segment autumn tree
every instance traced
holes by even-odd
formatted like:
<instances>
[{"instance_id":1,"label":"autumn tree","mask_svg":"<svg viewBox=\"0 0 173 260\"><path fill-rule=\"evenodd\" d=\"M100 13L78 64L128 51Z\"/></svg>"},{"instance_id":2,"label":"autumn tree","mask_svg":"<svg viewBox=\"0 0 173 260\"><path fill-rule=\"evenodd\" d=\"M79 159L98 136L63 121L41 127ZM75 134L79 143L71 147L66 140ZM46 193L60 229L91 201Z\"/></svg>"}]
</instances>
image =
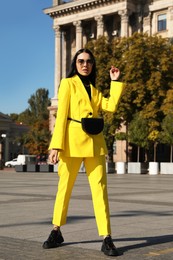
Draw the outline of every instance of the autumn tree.
<instances>
[{"instance_id":1,"label":"autumn tree","mask_svg":"<svg viewBox=\"0 0 173 260\"><path fill-rule=\"evenodd\" d=\"M44 89L45 88L40 88L34 93L36 94L32 94L28 101L29 106L26 110L19 114L12 114L10 115L12 119L16 122L20 122L25 125L29 126L29 131L18 138L18 141L20 138L20 143L25 147L27 148L29 153L37 155L38 154L46 154L47 152L50 139L49 122L49 114L48 107L50 104L50 100L48 96L49 94L48 90Z\"/></svg>"},{"instance_id":2,"label":"autumn tree","mask_svg":"<svg viewBox=\"0 0 173 260\"><path fill-rule=\"evenodd\" d=\"M30 154L46 154L47 152L48 147L50 139L49 124L49 116L48 107L50 104L50 100L48 96L49 93L47 89L41 88L37 90L35 94L31 95L31 96L28 101L29 105L28 109L25 112L25 116L27 117L28 125L30 126L30 130L27 135L26 138L26 146L28 149Z\"/></svg>"}]
</instances>

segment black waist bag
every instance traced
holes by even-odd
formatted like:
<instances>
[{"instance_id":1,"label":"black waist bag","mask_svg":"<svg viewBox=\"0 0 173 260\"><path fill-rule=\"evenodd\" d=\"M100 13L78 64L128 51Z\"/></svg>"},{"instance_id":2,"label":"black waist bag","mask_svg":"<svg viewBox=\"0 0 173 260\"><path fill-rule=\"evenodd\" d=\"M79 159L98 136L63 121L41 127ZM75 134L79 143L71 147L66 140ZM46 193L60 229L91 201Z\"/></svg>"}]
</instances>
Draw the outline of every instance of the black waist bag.
<instances>
[{"instance_id":1,"label":"black waist bag","mask_svg":"<svg viewBox=\"0 0 173 260\"><path fill-rule=\"evenodd\" d=\"M84 131L89 134L96 135L103 131L104 126L104 122L103 118L82 118L81 121L83 131Z\"/></svg>"},{"instance_id":2,"label":"black waist bag","mask_svg":"<svg viewBox=\"0 0 173 260\"><path fill-rule=\"evenodd\" d=\"M81 121L80 121L70 118L67 119L70 120L80 123L81 123L83 131L87 133L87 134L96 135L102 132L102 131L104 127L104 122L103 118L81 118Z\"/></svg>"}]
</instances>

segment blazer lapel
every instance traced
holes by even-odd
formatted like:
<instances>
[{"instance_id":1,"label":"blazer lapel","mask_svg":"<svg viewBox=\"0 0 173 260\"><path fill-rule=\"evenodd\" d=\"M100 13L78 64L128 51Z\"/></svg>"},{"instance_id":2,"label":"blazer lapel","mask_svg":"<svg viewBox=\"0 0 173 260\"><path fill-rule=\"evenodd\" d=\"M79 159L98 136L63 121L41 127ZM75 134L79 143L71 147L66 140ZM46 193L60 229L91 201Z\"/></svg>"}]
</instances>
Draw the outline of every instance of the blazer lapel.
<instances>
[{"instance_id":1,"label":"blazer lapel","mask_svg":"<svg viewBox=\"0 0 173 260\"><path fill-rule=\"evenodd\" d=\"M74 83L77 87L78 89L81 93L81 96L82 94L84 98L87 99L88 102L91 103L87 92L80 78L78 78L80 77L76 75L72 78L74 82ZM90 83L91 91L91 96L92 94L92 86Z\"/></svg>"}]
</instances>

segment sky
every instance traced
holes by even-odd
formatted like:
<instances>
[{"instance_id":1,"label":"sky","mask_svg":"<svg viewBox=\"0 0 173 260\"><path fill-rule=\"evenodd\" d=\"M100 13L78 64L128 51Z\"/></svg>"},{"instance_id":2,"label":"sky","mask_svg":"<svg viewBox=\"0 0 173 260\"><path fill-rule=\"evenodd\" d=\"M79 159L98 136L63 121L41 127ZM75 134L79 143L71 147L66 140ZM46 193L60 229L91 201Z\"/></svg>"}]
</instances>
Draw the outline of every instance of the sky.
<instances>
[{"instance_id":1,"label":"sky","mask_svg":"<svg viewBox=\"0 0 173 260\"><path fill-rule=\"evenodd\" d=\"M29 107L28 100L35 93L37 89L42 88L48 89L50 98L54 97L54 41L53 20L47 15L43 13L43 9L47 8L52 6L52 0L1 0L0 29L0 112L6 114L16 113L19 114Z\"/></svg>"}]
</instances>

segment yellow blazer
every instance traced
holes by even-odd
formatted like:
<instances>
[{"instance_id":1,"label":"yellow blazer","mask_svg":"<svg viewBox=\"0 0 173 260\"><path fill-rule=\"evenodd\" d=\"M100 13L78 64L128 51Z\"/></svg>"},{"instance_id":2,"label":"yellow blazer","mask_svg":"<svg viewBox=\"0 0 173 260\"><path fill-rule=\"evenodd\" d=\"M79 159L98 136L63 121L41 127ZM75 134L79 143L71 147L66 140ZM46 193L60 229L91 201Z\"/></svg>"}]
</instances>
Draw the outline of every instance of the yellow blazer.
<instances>
[{"instance_id":1,"label":"yellow blazer","mask_svg":"<svg viewBox=\"0 0 173 260\"><path fill-rule=\"evenodd\" d=\"M82 129L81 123L75 122L67 119L70 118L80 121L82 117L97 117L100 110L115 112L117 108L121 95L123 88L123 83L115 81L111 81L110 92L110 97L108 98L103 97L102 93L100 92L94 87L90 84L91 90L91 102L87 92L79 76L76 75L71 78L62 79L60 84L58 96L58 107L56 121L55 125L54 130L50 144L49 149L61 149L61 153L65 156L70 157L90 157L107 154L107 149L102 131L99 135L89 135L85 133Z\"/></svg>"}]
</instances>

